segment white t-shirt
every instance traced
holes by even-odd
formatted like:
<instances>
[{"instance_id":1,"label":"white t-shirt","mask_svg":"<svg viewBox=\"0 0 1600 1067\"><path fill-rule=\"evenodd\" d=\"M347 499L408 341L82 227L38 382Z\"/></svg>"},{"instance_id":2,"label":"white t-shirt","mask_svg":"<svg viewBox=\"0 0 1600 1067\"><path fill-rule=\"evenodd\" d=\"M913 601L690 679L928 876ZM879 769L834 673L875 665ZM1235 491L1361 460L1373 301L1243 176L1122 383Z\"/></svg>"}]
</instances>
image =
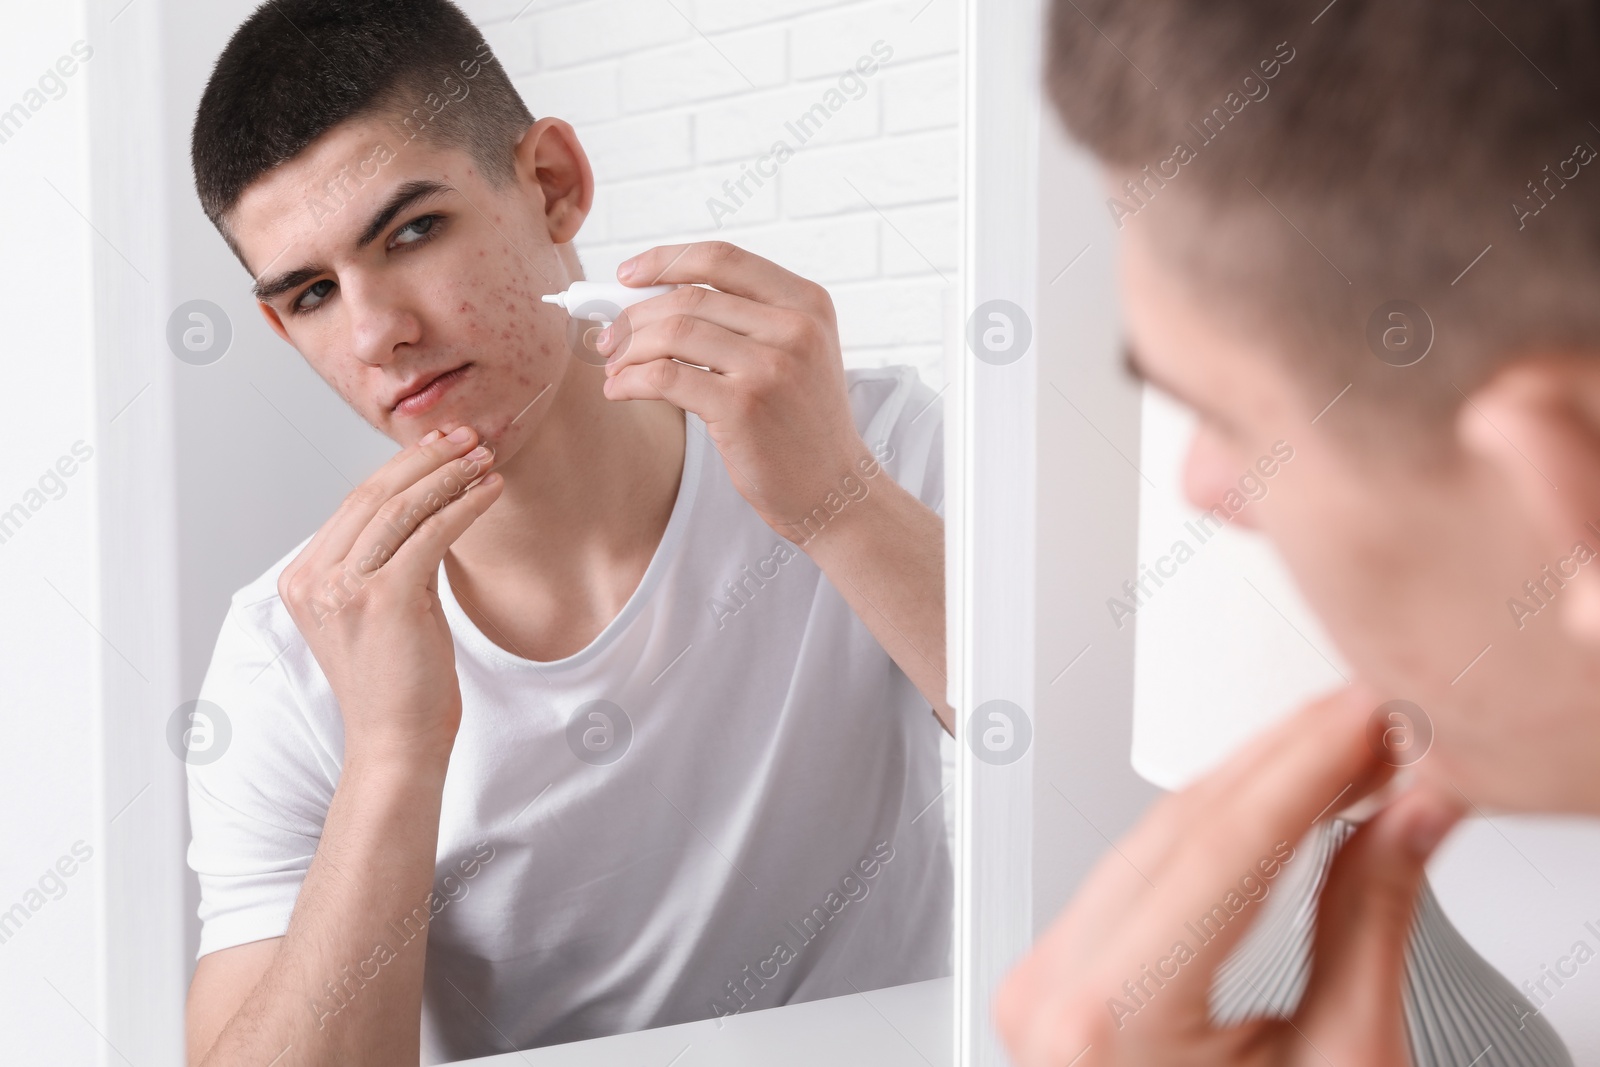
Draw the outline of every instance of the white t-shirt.
<instances>
[{"instance_id":1,"label":"white t-shirt","mask_svg":"<svg viewBox=\"0 0 1600 1067\"><path fill-rule=\"evenodd\" d=\"M411 921L395 915L384 950L397 952L434 912L427 944L422 1062L437 1063L827 997L949 974L953 884L942 809L939 726L928 704L813 561L766 525L737 492L699 417L686 412L685 464L667 529L636 592L587 648L556 662L529 662L494 645L461 611L441 565L438 590L453 636L464 711L444 785L433 902L419 900ZM201 954L285 933L340 774L344 735L335 696L276 592L276 579L300 546L232 598L200 696L220 708L232 733L219 758L189 761L190 865L200 877ZM942 418L932 392L909 367L848 371L848 393L858 429L895 481L943 514ZM387 962L380 947L335 975L311 1010L331 1015ZM847 508L880 483L863 477L831 502Z\"/></svg>"}]
</instances>

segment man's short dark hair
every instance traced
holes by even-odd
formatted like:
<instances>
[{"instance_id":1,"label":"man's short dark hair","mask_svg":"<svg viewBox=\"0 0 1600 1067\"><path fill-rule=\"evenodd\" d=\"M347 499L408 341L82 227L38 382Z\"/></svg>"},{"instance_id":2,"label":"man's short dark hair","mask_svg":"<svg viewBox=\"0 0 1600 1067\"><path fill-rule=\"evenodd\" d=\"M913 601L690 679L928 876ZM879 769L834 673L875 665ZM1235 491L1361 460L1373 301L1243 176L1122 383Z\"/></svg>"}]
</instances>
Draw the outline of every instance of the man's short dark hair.
<instances>
[{"instance_id":1,"label":"man's short dark hair","mask_svg":"<svg viewBox=\"0 0 1600 1067\"><path fill-rule=\"evenodd\" d=\"M1349 383L1357 403L1405 402L1431 427L1508 358L1542 347L1600 350L1600 4L1593 0L1305 0L1055 0L1048 35L1048 88L1068 127L1124 184L1107 206L1122 227L1169 217L1151 234L1207 303L1297 354L1296 378L1319 402ZM1396 299L1424 308L1437 334L1427 358L1407 368L1367 350L1375 312Z\"/></svg>"},{"instance_id":2,"label":"man's short dark hair","mask_svg":"<svg viewBox=\"0 0 1600 1067\"><path fill-rule=\"evenodd\" d=\"M191 155L197 191L206 214L238 253L225 221L247 187L275 167L297 156L324 133L353 118L375 115L391 117L395 151L416 137L469 151L490 180L503 183L515 176L513 147L534 118L468 16L448 0L267 0L239 27L218 59L199 105L192 134Z\"/></svg>"}]
</instances>

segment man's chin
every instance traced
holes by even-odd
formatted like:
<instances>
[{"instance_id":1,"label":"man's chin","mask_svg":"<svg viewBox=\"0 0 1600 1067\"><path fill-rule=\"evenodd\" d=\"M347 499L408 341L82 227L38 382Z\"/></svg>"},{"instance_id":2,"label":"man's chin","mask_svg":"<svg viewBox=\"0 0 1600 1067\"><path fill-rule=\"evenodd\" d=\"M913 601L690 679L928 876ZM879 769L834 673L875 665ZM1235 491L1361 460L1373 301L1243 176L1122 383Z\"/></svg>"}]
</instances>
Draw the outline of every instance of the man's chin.
<instances>
[{"instance_id":1,"label":"man's chin","mask_svg":"<svg viewBox=\"0 0 1600 1067\"><path fill-rule=\"evenodd\" d=\"M424 416L412 418L398 417L391 413L385 424L368 418L368 423L402 449L418 445L423 438L436 431L443 436L464 425L472 426L477 433L480 443L488 443L493 448L482 428L480 420L470 413L443 412L437 411Z\"/></svg>"}]
</instances>

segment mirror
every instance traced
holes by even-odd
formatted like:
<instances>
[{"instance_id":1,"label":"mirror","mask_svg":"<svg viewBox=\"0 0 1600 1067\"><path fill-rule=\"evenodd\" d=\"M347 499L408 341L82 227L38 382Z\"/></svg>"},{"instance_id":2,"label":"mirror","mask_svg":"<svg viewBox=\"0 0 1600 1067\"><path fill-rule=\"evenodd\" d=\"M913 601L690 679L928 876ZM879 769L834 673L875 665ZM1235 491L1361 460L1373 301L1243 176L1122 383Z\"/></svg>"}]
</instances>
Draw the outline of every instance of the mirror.
<instances>
[{"instance_id":1,"label":"mirror","mask_svg":"<svg viewBox=\"0 0 1600 1067\"><path fill-rule=\"evenodd\" d=\"M372 947L311 992L319 1030L362 1008L361 998L425 928L423 1062L467 1059L845 995L949 975L951 886L938 723L909 675L939 685L942 319L955 265L955 2L923 10L854 6L776 16L741 5L464 5L486 46L411 44L406 25L439 5L399 5L352 28L431 66L404 86L417 105L351 128L347 142L301 151L242 194L235 237L262 289L300 360L262 326L242 288L199 287L239 329L230 359L179 373L179 406L195 437L238 444L208 451L205 467L259 466L288 492L274 505L234 511L194 498L217 531L182 522L186 535L229 551L182 551L197 567L264 575L236 595L197 697L232 724L231 748L212 762L189 756L201 960L289 924L319 833L325 849L352 728L336 714L369 680L343 693L305 623L335 628L356 593L326 591L285 613L276 586L307 536L398 447L464 420L486 436L505 481L498 500L456 540L435 581L461 691L460 721L442 783L432 896L387 918ZM433 148L505 102L501 72L538 120L518 148L520 200ZM342 37L280 3L261 9L238 42L241 77L267 77L251 46L316 78ZM535 301L617 278L618 263L659 246L634 282L710 285L715 297L616 307L623 294L570 296L566 309ZM369 322L358 325L357 279L329 284L338 255L381 219ZM457 189L384 216L407 185L426 180ZM321 921L349 923L365 899L350 886ZM218 96L217 121L230 129L254 102ZM883 567L904 546L918 561L895 576ZM231 32L248 5L204 17ZM607 349L596 327L616 319Z\"/></svg>"},{"instance_id":2,"label":"mirror","mask_svg":"<svg viewBox=\"0 0 1600 1067\"><path fill-rule=\"evenodd\" d=\"M365 2L138 0L35 11L6 48L17 69L56 71L3 159L13 190L48 204L54 274L91 283L60 303L93 378L44 380L77 393L94 423L58 449L95 473L105 526L77 495L20 528L4 563L36 598L54 538L106 564L103 586L56 585L73 629L70 656L102 662L106 695L77 694L106 766L49 770L53 793L98 798L18 842L29 882L36 856L101 866L107 919L88 945L104 973L10 967L43 1007L17 1054L42 1060L97 1034L133 1062L236 1061L323 1063L361 1053L440 1064L700 1024L686 1066L745 1041L851 1040L862 1062L950 1061L955 760L944 637L945 397L959 335L962 0L740 3L732 0L496 0ZM647 298L580 290L641 255L634 284L675 287ZM56 913L95 902L59 871L72 894ZM64 404L43 441L80 422ZM12 648L69 648L43 632ZM92 1026L63 1037L68 1005ZM47 297L38 280L15 276L16 291Z\"/></svg>"}]
</instances>

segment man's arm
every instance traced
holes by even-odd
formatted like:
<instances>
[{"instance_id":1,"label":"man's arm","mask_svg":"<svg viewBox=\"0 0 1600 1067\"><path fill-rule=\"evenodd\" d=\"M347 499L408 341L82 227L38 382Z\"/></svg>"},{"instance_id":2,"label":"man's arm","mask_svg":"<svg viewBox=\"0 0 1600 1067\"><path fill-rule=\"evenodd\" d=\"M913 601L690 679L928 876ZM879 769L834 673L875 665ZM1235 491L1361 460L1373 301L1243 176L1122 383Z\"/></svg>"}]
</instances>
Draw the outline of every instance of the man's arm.
<instances>
[{"instance_id":1,"label":"man's arm","mask_svg":"<svg viewBox=\"0 0 1600 1067\"><path fill-rule=\"evenodd\" d=\"M618 279L625 284L687 283L684 288L634 304L597 337L597 350L607 357L606 397L614 400L663 399L699 415L723 458L734 486L775 531L807 549L891 656L928 700L945 729L953 732L953 716L946 703L942 520L882 474L855 426L848 399L834 307L826 289L725 241L653 248L618 266Z\"/></svg>"},{"instance_id":2,"label":"man's arm","mask_svg":"<svg viewBox=\"0 0 1600 1067\"><path fill-rule=\"evenodd\" d=\"M241 946L196 969L187 1042L192 1063L223 1064L387 1065L418 1062L424 963L444 778L462 713L451 633L432 584L450 545L497 499L504 479L486 471L492 456L472 450L478 435L469 427L446 438L436 431L403 451L358 487L278 577L278 593L327 680L343 722L344 748L341 771L285 934L275 942Z\"/></svg>"},{"instance_id":3,"label":"man's arm","mask_svg":"<svg viewBox=\"0 0 1600 1067\"><path fill-rule=\"evenodd\" d=\"M281 936L233 946L208 953L198 961L190 987L186 1007L186 1064L198 1065L216 1042L221 1030L239 1009L270 966L277 948L283 940Z\"/></svg>"},{"instance_id":4,"label":"man's arm","mask_svg":"<svg viewBox=\"0 0 1600 1067\"><path fill-rule=\"evenodd\" d=\"M285 936L208 954L198 964L190 990L188 1020L189 1063L211 1065L272 1061L278 1064L416 1063L419 1059L422 980L445 764L435 761L407 768L391 762L381 766L347 764L340 776L317 851L304 881Z\"/></svg>"},{"instance_id":5,"label":"man's arm","mask_svg":"<svg viewBox=\"0 0 1600 1067\"><path fill-rule=\"evenodd\" d=\"M928 701L944 730L954 735L954 714L946 699L946 630L944 584L944 520L879 468L876 476L860 478L867 492L849 502L808 540L797 540L828 577L892 658Z\"/></svg>"}]
</instances>

